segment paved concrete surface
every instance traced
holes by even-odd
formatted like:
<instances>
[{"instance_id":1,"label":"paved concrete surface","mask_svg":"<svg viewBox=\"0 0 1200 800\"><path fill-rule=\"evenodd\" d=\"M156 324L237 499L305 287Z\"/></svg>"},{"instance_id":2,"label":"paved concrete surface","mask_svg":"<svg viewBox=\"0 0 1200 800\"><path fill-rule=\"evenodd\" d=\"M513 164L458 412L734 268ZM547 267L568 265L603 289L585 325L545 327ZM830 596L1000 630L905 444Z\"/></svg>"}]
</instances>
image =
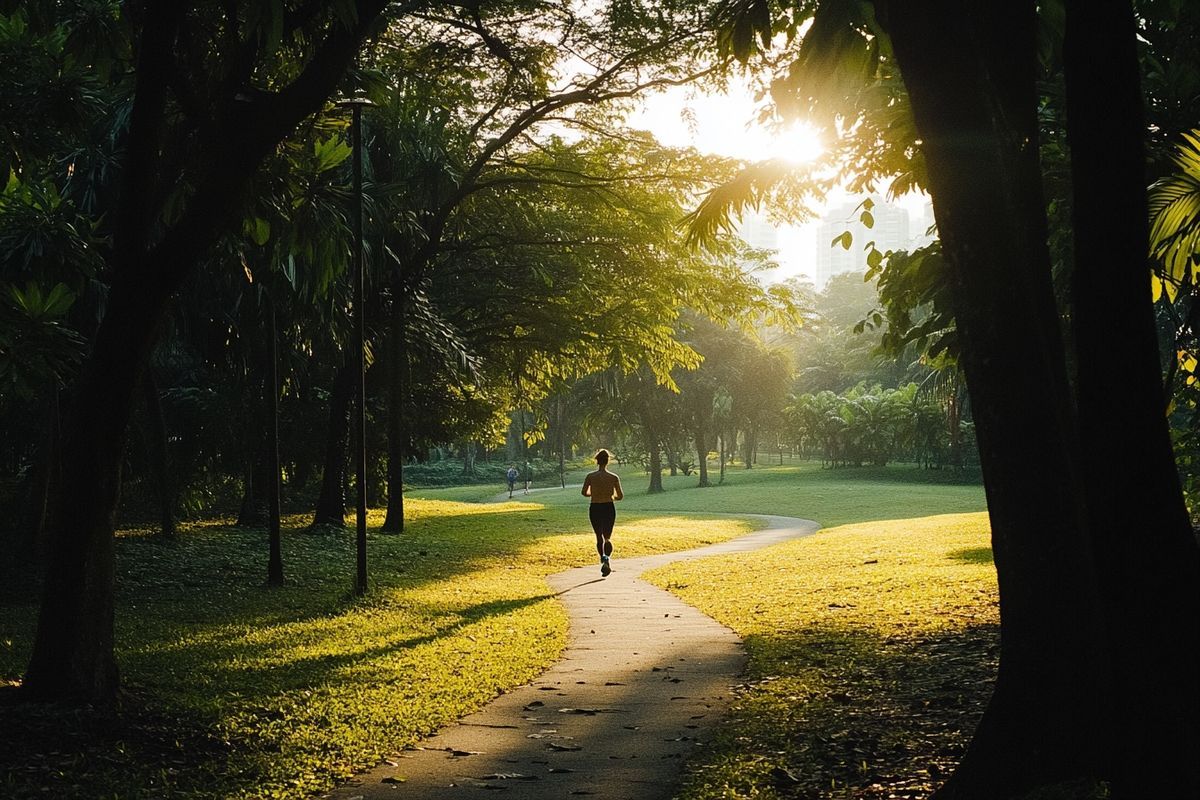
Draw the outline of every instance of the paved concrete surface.
<instances>
[{"instance_id":1,"label":"paved concrete surface","mask_svg":"<svg viewBox=\"0 0 1200 800\"><path fill-rule=\"evenodd\" d=\"M736 634L666 592L638 579L639 573L674 561L749 550L814 533L817 523L793 518L757 515L767 521L767 528L727 542L689 551L624 560L615 551L611 576L601 579L598 566L568 570L548 578L570 612L570 641L563 658L531 684L517 688L427 740L326 796L333 798L452 800L496 795L519 800L600 796L608 800L664 800L673 796L684 759L703 742L724 713L746 656Z\"/></svg>"}]
</instances>

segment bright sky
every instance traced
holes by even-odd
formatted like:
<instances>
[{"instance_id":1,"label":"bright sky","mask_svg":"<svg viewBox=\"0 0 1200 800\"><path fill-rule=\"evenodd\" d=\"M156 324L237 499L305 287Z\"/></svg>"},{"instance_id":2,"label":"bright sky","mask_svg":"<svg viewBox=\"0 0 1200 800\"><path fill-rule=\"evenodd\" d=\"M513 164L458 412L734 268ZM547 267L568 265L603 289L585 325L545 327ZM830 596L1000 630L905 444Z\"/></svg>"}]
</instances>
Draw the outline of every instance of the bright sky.
<instances>
[{"instance_id":1,"label":"bright sky","mask_svg":"<svg viewBox=\"0 0 1200 800\"><path fill-rule=\"evenodd\" d=\"M685 87L674 87L653 97L649 103L631 117L632 125L650 130L663 143L673 146L694 146L701 151L753 160L779 157L802 163L818 156L821 151L821 144L814 130L802 124L793 126L786 131L774 132L756 122L753 98L749 88L733 86L727 95L693 95L692 90Z\"/></svg>"},{"instance_id":2,"label":"bright sky","mask_svg":"<svg viewBox=\"0 0 1200 800\"><path fill-rule=\"evenodd\" d=\"M662 143L674 146L694 146L700 151L750 160L782 158L802 163L819 156L822 145L815 131L801 123L784 130L773 130L758 122L752 91L747 85L733 82L728 93L720 95L702 95L687 87L674 87L654 97L630 117L630 125L651 131ZM817 245L816 239L819 221L797 226L778 227L780 269L761 276L767 281L779 281L798 274L810 275ZM899 199L898 205L908 209L914 232L921 223L927 198L920 195L910 195ZM846 192L834 191L829 198L829 207L838 207L852 197ZM817 209L819 219L826 209Z\"/></svg>"}]
</instances>

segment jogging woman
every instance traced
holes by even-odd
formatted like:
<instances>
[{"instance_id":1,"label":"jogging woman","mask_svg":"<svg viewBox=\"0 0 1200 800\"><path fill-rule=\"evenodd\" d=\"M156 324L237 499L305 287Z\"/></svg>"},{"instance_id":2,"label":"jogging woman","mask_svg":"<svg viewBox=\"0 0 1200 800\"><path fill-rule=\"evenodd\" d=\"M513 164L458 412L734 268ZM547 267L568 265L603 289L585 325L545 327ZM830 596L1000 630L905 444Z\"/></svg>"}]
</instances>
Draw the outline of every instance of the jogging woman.
<instances>
[{"instance_id":1,"label":"jogging woman","mask_svg":"<svg viewBox=\"0 0 1200 800\"><path fill-rule=\"evenodd\" d=\"M613 549L611 538L615 521L615 501L623 500L623 493L618 475L606 470L611 454L605 449L600 449L594 456L599 469L588 474L584 481L581 494L591 498L589 516L596 538L596 548L600 557L602 577L611 573L610 559Z\"/></svg>"}]
</instances>

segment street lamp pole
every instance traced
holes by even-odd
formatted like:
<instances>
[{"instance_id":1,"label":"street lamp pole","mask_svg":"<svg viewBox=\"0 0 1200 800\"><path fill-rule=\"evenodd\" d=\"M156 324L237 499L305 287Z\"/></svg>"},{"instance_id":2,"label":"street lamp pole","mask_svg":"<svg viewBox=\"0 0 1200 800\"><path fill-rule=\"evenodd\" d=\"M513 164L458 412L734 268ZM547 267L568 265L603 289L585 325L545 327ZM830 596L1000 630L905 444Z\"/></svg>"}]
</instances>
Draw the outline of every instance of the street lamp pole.
<instances>
[{"instance_id":1,"label":"street lamp pole","mask_svg":"<svg viewBox=\"0 0 1200 800\"><path fill-rule=\"evenodd\" d=\"M340 102L338 106L351 108L353 193L354 197L353 226L355 241L353 272L353 299L355 344L358 368L355 386L356 406L354 425L356 442L356 570L355 593L360 596L365 595L368 587L367 562L366 454L365 437L365 314L362 168L361 116L363 107L373 105L367 98L354 98Z\"/></svg>"}]
</instances>

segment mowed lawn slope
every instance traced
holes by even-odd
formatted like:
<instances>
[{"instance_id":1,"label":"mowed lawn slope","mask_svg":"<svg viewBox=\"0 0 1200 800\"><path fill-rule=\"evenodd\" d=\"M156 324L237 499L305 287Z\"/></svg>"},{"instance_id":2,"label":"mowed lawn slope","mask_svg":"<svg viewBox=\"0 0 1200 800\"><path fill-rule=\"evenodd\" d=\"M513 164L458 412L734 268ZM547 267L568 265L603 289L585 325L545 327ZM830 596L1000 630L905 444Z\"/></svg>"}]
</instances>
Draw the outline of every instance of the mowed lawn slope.
<instances>
[{"instance_id":1,"label":"mowed lawn slope","mask_svg":"<svg viewBox=\"0 0 1200 800\"><path fill-rule=\"evenodd\" d=\"M308 797L473 710L504 690L528 681L557 659L566 642L567 618L543 577L595 559L583 497L578 508L547 508L529 501L483 505L408 498L408 524L404 535L370 534L371 595L361 600L349 594L354 568L353 536L305 533L302 519L292 519L283 541L286 587L265 589L266 534L213 523L187 526L175 541L125 531L118 539L118 655L128 693L119 712L0 707L0 796L7 798ZM678 515L639 520L625 515L621 549L628 555L687 549L750 531L756 525L728 519L703 523ZM27 659L35 625L37 587L15 574L5 576L0 591L0 681L16 682ZM372 513L371 528L381 525L383 515Z\"/></svg>"}]
</instances>

